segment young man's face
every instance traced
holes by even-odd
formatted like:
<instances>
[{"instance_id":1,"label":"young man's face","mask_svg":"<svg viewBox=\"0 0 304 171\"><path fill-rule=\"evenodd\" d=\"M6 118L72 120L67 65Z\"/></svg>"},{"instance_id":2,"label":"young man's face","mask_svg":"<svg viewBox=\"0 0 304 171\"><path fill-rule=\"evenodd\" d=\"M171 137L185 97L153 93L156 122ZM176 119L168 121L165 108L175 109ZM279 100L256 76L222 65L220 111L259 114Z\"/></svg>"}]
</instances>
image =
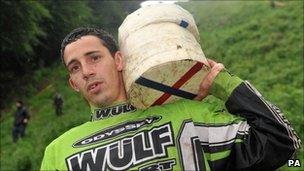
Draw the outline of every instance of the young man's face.
<instances>
[{"instance_id":1,"label":"young man's face","mask_svg":"<svg viewBox=\"0 0 304 171\"><path fill-rule=\"evenodd\" d=\"M18 108L22 106L20 102L16 102L16 107Z\"/></svg>"},{"instance_id":2,"label":"young man's face","mask_svg":"<svg viewBox=\"0 0 304 171\"><path fill-rule=\"evenodd\" d=\"M107 48L103 45L98 37L89 35L88 36L84 36L72 43L67 45L64 51L64 60L69 72L70 77L69 82L71 86L75 91L80 92L91 105L98 107L111 104L116 101L122 101L126 100L123 84L121 77L122 65L122 57L119 51L113 57Z\"/></svg>"}]
</instances>

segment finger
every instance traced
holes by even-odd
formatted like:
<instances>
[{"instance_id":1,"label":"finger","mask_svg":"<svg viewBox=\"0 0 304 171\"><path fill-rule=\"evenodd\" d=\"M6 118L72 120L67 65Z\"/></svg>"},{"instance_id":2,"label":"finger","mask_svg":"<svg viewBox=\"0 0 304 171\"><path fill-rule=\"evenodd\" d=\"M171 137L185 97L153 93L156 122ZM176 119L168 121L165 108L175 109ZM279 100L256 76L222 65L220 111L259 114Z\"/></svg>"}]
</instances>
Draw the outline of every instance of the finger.
<instances>
[{"instance_id":1,"label":"finger","mask_svg":"<svg viewBox=\"0 0 304 171\"><path fill-rule=\"evenodd\" d=\"M214 79L223 66L224 65L218 64L217 64L213 67L212 67L211 71L205 76L200 85L199 91L198 95L193 99L195 100L199 100L199 101L206 97L209 93L209 90L211 87Z\"/></svg>"},{"instance_id":2,"label":"finger","mask_svg":"<svg viewBox=\"0 0 304 171\"><path fill-rule=\"evenodd\" d=\"M209 58L206 60L209 62L213 62L218 63L214 60Z\"/></svg>"},{"instance_id":3,"label":"finger","mask_svg":"<svg viewBox=\"0 0 304 171\"><path fill-rule=\"evenodd\" d=\"M208 62L211 68L215 65L217 64L217 62L213 60L209 59L207 59Z\"/></svg>"},{"instance_id":4,"label":"finger","mask_svg":"<svg viewBox=\"0 0 304 171\"><path fill-rule=\"evenodd\" d=\"M200 85L199 91L197 96L193 99L196 100L201 100L207 96L208 96L209 92L210 89L212 85L215 78L219 72L223 69L224 69L224 65L220 63L217 63L213 61L210 62L214 64L210 71L203 79Z\"/></svg>"},{"instance_id":5,"label":"finger","mask_svg":"<svg viewBox=\"0 0 304 171\"><path fill-rule=\"evenodd\" d=\"M201 87L202 86L201 88L205 90L208 89L210 89L211 85L212 85L213 81L217 75L224 67L224 65L220 63L217 63L213 68L212 66L211 70L206 76L203 80Z\"/></svg>"},{"instance_id":6,"label":"finger","mask_svg":"<svg viewBox=\"0 0 304 171\"><path fill-rule=\"evenodd\" d=\"M225 68L223 64L221 63L217 63L211 70L211 72L216 71L220 71L224 69Z\"/></svg>"}]
</instances>

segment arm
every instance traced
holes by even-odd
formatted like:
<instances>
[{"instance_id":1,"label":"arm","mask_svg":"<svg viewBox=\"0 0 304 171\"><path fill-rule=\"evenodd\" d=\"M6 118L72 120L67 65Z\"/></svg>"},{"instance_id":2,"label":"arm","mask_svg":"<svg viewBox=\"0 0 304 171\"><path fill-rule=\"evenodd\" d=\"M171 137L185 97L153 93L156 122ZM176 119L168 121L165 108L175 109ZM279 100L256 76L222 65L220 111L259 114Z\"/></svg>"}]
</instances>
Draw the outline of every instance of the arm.
<instances>
[{"instance_id":1,"label":"arm","mask_svg":"<svg viewBox=\"0 0 304 171\"><path fill-rule=\"evenodd\" d=\"M27 109L24 107L23 110L23 118L22 122L26 124L30 118L30 115Z\"/></svg>"},{"instance_id":2,"label":"arm","mask_svg":"<svg viewBox=\"0 0 304 171\"><path fill-rule=\"evenodd\" d=\"M295 150L300 148L300 141L287 120L279 109L264 99L253 87L249 82L243 81L237 77L231 75L225 71L215 73L213 78L206 80L211 81L210 86L202 90L209 92L216 97L224 101L227 109L231 113L245 118L250 126L249 130L245 134L241 143L235 143L231 150L232 150L229 158L227 169L230 170L273 170L285 164L288 159L294 154ZM207 84L205 79L200 86ZM218 70L212 69L210 73Z\"/></svg>"}]
</instances>

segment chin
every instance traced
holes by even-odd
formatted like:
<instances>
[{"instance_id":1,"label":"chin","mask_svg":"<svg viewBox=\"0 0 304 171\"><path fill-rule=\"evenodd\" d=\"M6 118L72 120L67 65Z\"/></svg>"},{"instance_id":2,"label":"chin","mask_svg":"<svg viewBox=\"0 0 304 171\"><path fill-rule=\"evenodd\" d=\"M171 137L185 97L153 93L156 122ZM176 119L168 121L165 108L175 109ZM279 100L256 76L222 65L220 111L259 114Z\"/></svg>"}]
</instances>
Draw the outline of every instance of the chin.
<instances>
[{"instance_id":1,"label":"chin","mask_svg":"<svg viewBox=\"0 0 304 171\"><path fill-rule=\"evenodd\" d=\"M110 105L112 102L110 99L103 95L101 96L92 98L91 102L97 106L103 106Z\"/></svg>"}]
</instances>

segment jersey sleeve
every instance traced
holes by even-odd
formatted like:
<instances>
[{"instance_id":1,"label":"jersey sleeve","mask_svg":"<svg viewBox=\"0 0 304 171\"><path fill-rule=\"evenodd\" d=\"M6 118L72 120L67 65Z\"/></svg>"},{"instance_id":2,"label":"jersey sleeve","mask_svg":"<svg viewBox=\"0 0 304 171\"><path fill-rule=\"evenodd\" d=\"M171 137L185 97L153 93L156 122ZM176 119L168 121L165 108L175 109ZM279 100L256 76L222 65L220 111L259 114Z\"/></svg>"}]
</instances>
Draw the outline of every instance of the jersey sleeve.
<instances>
[{"instance_id":1,"label":"jersey sleeve","mask_svg":"<svg viewBox=\"0 0 304 171\"><path fill-rule=\"evenodd\" d=\"M40 170L43 171L55 171L56 169L54 165L55 161L53 146L51 145L47 146L47 147L45 151L44 156L42 161Z\"/></svg>"},{"instance_id":2,"label":"jersey sleeve","mask_svg":"<svg viewBox=\"0 0 304 171\"><path fill-rule=\"evenodd\" d=\"M260 93L247 81L243 81L237 77L229 74L228 72L221 72L216 78L211 92L215 96L225 101L225 105L229 113L245 118L250 127L244 133L241 143L235 143L232 148L227 167L228 170L273 170L278 168L283 165L292 157L296 150L300 148L301 142L294 130L279 108L264 99Z\"/></svg>"}]
</instances>

